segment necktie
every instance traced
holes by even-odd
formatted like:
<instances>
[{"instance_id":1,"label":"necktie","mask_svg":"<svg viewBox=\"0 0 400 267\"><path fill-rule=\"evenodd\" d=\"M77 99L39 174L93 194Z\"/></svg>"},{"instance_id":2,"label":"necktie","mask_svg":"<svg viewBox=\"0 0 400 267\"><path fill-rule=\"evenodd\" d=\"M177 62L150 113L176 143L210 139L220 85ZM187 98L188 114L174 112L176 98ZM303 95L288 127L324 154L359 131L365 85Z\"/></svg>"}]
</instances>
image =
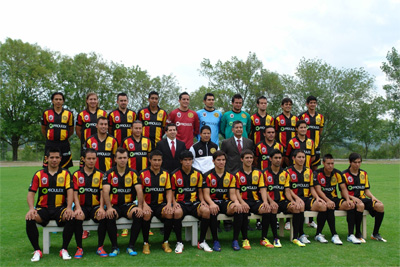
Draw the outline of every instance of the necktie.
<instances>
[{"instance_id":1,"label":"necktie","mask_svg":"<svg viewBox=\"0 0 400 267\"><path fill-rule=\"evenodd\" d=\"M171 152L174 159L175 156L175 150L174 141L171 141Z\"/></svg>"},{"instance_id":2,"label":"necktie","mask_svg":"<svg viewBox=\"0 0 400 267\"><path fill-rule=\"evenodd\" d=\"M241 153L242 149L241 142L239 141L242 141L238 139L237 141L238 143L237 148L238 146L239 153Z\"/></svg>"}]
</instances>

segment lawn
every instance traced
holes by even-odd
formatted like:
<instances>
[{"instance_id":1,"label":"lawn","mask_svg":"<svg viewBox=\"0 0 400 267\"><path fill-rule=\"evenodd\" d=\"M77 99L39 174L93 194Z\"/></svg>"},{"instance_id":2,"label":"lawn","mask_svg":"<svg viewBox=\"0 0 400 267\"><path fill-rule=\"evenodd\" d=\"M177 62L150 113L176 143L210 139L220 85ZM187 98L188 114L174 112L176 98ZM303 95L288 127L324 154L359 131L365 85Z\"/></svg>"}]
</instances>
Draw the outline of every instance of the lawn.
<instances>
[{"instance_id":1,"label":"lawn","mask_svg":"<svg viewBox=\"0 0 400 267\"><path fill-rule=\"evenodd\" d=\"M400 178L400 164L363 164L362 168L368 172L371 185L371 192L385 204L385 216L380 233L389 242L383 243L368 239L366 244L354 245L346 242L347 225L345 217L336 218L337 231L344 243L342 247L331 244L321 244L314 241L315 229L305 228L306 233L310 235L311 243L302 249L289 242L289 232L281 240L283 248L279 249L267 249L259 245L260 231L253 231L249 232L252 249L248 251L242 250L234 252L230 247L233 232L224 232L220 234L222 253L207 253L190 246L190 242L185 242L185 249L183 255L165 254L161 249L162 238L158 229L154 229L155 235L150 237L151 249L151 255L145 255L140 253L135 257L128 256L125 251L129 238L118 237L121 253L117 258L101 258L95 255L97 240L97 233L93 230L90 237L84 241L84 257L79 260L73 259L64 263L57 254L61 246L62 233L52 234L50 254L43 257L41 261L34 264L42 266L76 266L125 266L129 265L146 266L231 266L235 265L256 266L270 266L274 265L293 266L327 265L331 266L358 265L377 266L375 265L400 266ZM39 167L0 167L0 266L11 266L32 265L30 258L33 250L25 232L25 222L24 217L28 209L26 202L27 190L33 174ZM367 216L368 237L373 230L373 218ZM75 254L75 241L72 240L69 249L70 254ZM327 224L323 232L330 241L330 235ZM110 243L107 236L105 246L106 252L110 251ZM137 250L141 251L142 237L137 241ZM170 241L175 247L175 237L172 233ZM342 171L347 165L339 165L335 166ZM253 228L256 222L252 221Z\"/></svg>"}]
</instances>

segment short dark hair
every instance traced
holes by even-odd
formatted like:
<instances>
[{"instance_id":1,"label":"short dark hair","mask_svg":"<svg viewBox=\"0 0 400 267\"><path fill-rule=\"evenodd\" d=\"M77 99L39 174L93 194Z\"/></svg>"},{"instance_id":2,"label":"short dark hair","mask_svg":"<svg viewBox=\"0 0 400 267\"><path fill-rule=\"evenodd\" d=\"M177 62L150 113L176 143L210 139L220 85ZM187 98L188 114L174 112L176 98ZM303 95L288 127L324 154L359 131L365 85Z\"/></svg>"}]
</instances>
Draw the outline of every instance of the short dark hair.
<instances>
[{"instance_id":1,"label":"short dark hair","mask_svg":"<svg viewBox=\"0 0 400 267\"><path fill-rule=\"evenodd\" d=\"M272 128L275 132L275 130L274 126L270 125L266 125L268 126L265 126L264 132L268 131L266 130Z\"/></svg>"},{"instance_id":2,"label":"short dark hair","mask_svg":"<svg viewBox=\"0 0 400 267\"><path fill-rule=\"evenodd\" d=\"M149 99L152 95L156 95L159 96L159 93L155 91L151 91L148 96Z\"/></svg>"},{"instance_id":3,"label":"short dark hair","mask_svg":"<svg viewBox=\"0 0 400 267\"><path fill-rule=\"evenodd\" d=\"M277 154L281 154L282 157L283 155L282 151L281 151L278 149L274 149L269 153L269 157L272 158L273 156Z\"/></svg>"},{"instance_id":4,"label":"short dark hair","mask_svg":"<svg viewBox=\"0 0 400 267\"><path fill-rule=\"evenodd\" d=\"M218 157L222 156L226 157L224 158L227 159L227 154L222 150L218 150L213 154L212 158L213 156L213 160L214 160Z\"/></svg>"},{"instance_id":5,"label":"short dark hair","mask_svg":"<svg viewBox=\"0 0 400 267\"><path fill-rule=\"evenodd\" d=\"M360 159L362 162L362 158L360 154L355 152L354 152L350 154L349 157L349 162L353 162L358 159Z\"/></svg>"},{"instance_id":6,"label":"short dark hair","mask_svg":"<svg viewBox=\"0 0 400 267\"><path fill-rule=\"evenodd\" d=\"M117 97L117 101L120 96L124 96L128 97L126 93L122 92L120 93L118 93Z\"/></svg>"},{"instance_id":7,"label":"short dark hair","mask_svg":"<svg viewBox=\"0 0 400 267\"><path fill-rule=\"evenodd\" d=\"M96 158L97 156L97 151L95 149L91 148L87 148L83 153L83 157L86 158L86 155L90 153L92 153L96 154Z\"/></svg>"},{"instance_id":8,"label":"short dark hair","mask_svg":"<svg viewBox=\"0 0 400 267\"><path fill-rule=\"evenodd\" d=\"M306 102L308 105L309 103L309 102L314 100L317 101L317 98L314 96L311 95L307 97Z\"/></svg>"},{"instance_id":9,"label":"short dark hair","mask_svg":"<svg viewBox=\"0 0 400 267\"><path fill-rule=\"evenodd\" d=\"M159 150L154 150L150 152L149 155L149 159L151 159L155 156L163 156L162 152Z\"/></svg>"},{"instance_id":10,"label":"short dark hair","mask_svg":"<svg viewBox=\"0 0 400 267\"><path fill-rule=\"evenodd\" d=\"M213 93L209 93L209 92L205 94L203 100L205 101L206 100L208 96L214 97L215 98L214 94Z\"/></svg>"},{"instance_id":11,"label":"short dark hair","mask_svg":"<svg viewBox=\"0 0 400 267\"><path fill-rule=\"evenodd\" d=\"M334 159L332 155L333 154L325 154L323 157L323 162L324 162L329 159Z\"/></svg>"},{"instance_id":12,"label":"short dark hair","mask_svg":"<svg viewBox=\"0 0 400 267\"><path fill-rule=\"evenodd\" d=\"M105 116L100 116L97 120L97 124L100 120L104 120L108 121L108 118L104 117Z\"/></svg>"},{"instance_id":13,"label":"short dark hair","mask_svg":"<svg viewBox=\"0 0 400 267\"><path fill-rule=\"evenodd\" d=\"M128 154L128 152L125 148L121 147L118 147L114 155L114 157L117 157L117 153L123 154L126 153Z\"/></svg>"},{"instance_id":14,"label":"short dark hair","mask_svg":"<svg viewBox=\"0 0 400 267\"><path fill-rule=\"evenodd\" d=\"M186 92L182 92L179 96L179 100L181 100L183 95L188 95L190 98L190 95L185 91Z\"/></svg>"},{"instance_id":15,"label":"short dark hair","mask_svg":"<svg viewBox=\"0 0 400 267\"><path fill-rule=\"evenodd\" d=\"M211 127L207 125L205 125L201 127L200 133L201 133L205 130L207 130L208 129L211 133Z\"/></svg>"},{"instance_id":16,"label":"short dark hair","mask_svg":"<svg viewBox=\"0 0 400 267\"><path fill-rule=\"evenodd\" d=\"M232 98L231 102L234 103L234 100L237 99L242 99L243 101L243 97L239 94L235 94Z\"/></svg>"},{"instance_id":17,"label":"short dark hair","mask_svg":"<svg viewBox=\"0 0 400 267\"><path fill-rule=\"evenodd\" d=\"M181 160L182 160L186 158L190 158L192 159L194 158L192 153L188 150L184 150L180 153L179 158Z\"/></svg>"},{"instance_id":18,"label":"short dark hair","mask_svg":"<svg viewBox=\"0 0 400 267\"><path fill-rule=\"evenodd\" d=\"M265 96L261 96L257 98L257 104L259 104L259 100L263 99L267 100L267 98Z\"/></svg>"},{"instance_id":19,"label":"short dark hair","mask_svg":"<svg viewBox=\"0 0 400 267\"><path fill-rule=\"evenodd\" d=\"M134 124L141 124L143 127L143 122L140 120L136 120L132 122L132 127L133 125Z\"/></svg>"},{"instance_id":20,"label":"short dark hair","mask_svg":"<svg viewBox=\"0 0 400 267\"><path fill-rule=\"evenodd\" d=\"M167 132L169 127L175 127L177 130L177 128L176 124L172 123L168 123L165 127L165 132Z\"/></svg>"},{"instance_id":21,"label":"short dark hair","mask_svg":"<svg viewBox=\"0 0 400 267\"><path fill-rule=\"evenodd\" d=\"M47 150L46 155L48 158L50 155L50 153L59 153L60 157L62 157L61 149L58 147L51 147Z\"/></svg>"},{"instance_id":22,"label":"short dark hair","mask_svg":"<svg viewBox=\"0 0 400 267\"><path fill-rule=\"evenodd\" d=\"M63 93L61 92L54 92L51 96L51 100L53 101L55 96L57 95L61 95L64 102L65 100L65 98Z\"/></svg>"},{"instance_id":23,"label":"short dark hair","mask_svg":"<svg viewBox=\"0 0 400 267\"><path fill-rule=\"evenodd\" d=\"M234 121L232 124L232 128L233 128L238 124L242 124L243 127L243 122L238 120Z\"/></svg>"},{"instance_id":24,"label":"short dark hair","mask_svg":"<svg viewBox=\"0 0 400 267\"><path fill-rule=\"evenodd\" d=\"M292 99L288 98L283 98L281 104L282 105L284 105L286 103L291 103L293 106L293 102Z\"/></svg>"},{"instance_id":25,"label":"short dark hair","mask_svg":"<svg viewBox=\"0 0 400 267\"><path fill-rule=\"evenodd\" d=\"M306 155L305 151L300 149L296 149L296 151L295 149L292 155L292 157L296 157L299 153L304 153L302 154Z\"/></svg>"},{"instance_id":26,"label":"short dark hair","mask_svg":"<svg viewBox=\"0 0 400 267\"><path fill-rule=\"evenodd\" d=\"M254 158L254 153L249 149L244 149L240 154L241 159L243 159L245 155L252 155Z\"/></svg>"},{"instance_id":27,"label":"short dark hair","mask_svg":"<svg viewBox=\"0 0 400 267\"><path fill-rule=\"evenodd\" d=\"M296 123L296 127L294 128L298 128L301 124L306 124L307 125L306 121L304 120L298 120Z\"/></svg>"}]
</instances>

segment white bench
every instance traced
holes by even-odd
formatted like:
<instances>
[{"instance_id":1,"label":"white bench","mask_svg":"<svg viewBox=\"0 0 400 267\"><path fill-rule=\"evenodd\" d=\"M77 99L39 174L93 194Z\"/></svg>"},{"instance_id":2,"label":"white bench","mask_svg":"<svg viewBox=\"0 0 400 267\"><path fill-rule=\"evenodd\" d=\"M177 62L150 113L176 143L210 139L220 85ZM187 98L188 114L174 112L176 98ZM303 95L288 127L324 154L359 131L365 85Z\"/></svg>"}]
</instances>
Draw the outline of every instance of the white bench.
<instances>
[{"instance_id":1,"label":"white bench","mask_svg":"<svg viewBox=\"0 0 400 267\"><path fill-rule=\"evenodd\" d=\"M198 234L198 220L194 217L189 215L184 218L182 222L183 229L185 227L185 237L188 242L190 239L193 246L197 246ZM55 232L62 232L64 228L62 227L58 227L55 221L51 220L46 227L43 227L43 254L49 254L49 251L51 242L50 237L50 233ZM132 220L129 220L125 218L121 218L117 220L117 229L130 229L132 224ZM97 231L98 227L98 223L95 223L93 220L83 221L83 230L93 230ZM159 220L155 217L153 217L151 223L151 228L164 228L164 223Z\"/></svg>"}]
</instances>

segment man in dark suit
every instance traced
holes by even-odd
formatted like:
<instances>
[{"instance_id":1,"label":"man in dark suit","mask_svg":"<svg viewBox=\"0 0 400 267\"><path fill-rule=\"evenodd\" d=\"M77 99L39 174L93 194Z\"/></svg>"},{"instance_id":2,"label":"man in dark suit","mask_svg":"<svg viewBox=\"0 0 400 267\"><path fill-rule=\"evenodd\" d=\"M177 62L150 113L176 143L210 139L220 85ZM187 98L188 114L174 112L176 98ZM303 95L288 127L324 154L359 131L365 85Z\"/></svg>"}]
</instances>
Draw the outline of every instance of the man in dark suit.
<instances>
[{"instance_id":1,"label":"man in dark suit","mask_svg":"<svg viewBox=\"0 0 400 267\"><path fill-rule=\"evenodd\" d=\"M185 143L176 139L177 129L175 124L170 123L166 125L166 129L165 130L167 138L165 138L158 142L155 149L161 151L163 155L163 160L162 167L170 173L181 166L179 158L180 153L186 149Z\"/></svg>"},{"instance_id":2,"label":"man in dark suit","mask_svg":"<svg viewBox=\"0 0 400 267\"><path fill-rule=\"evenodd\" d=\"M242 163L240 154L242 150L247 149L254 151L254 144L252 140L242 136L243 132L243 123L240 121L234 121L232 125L232 131L234 135L230 138L223 140L221 146L221 150L225 152L227 156L226 170L234 175L239 168L240 168Z\"/></svg>"}]
</instances>

